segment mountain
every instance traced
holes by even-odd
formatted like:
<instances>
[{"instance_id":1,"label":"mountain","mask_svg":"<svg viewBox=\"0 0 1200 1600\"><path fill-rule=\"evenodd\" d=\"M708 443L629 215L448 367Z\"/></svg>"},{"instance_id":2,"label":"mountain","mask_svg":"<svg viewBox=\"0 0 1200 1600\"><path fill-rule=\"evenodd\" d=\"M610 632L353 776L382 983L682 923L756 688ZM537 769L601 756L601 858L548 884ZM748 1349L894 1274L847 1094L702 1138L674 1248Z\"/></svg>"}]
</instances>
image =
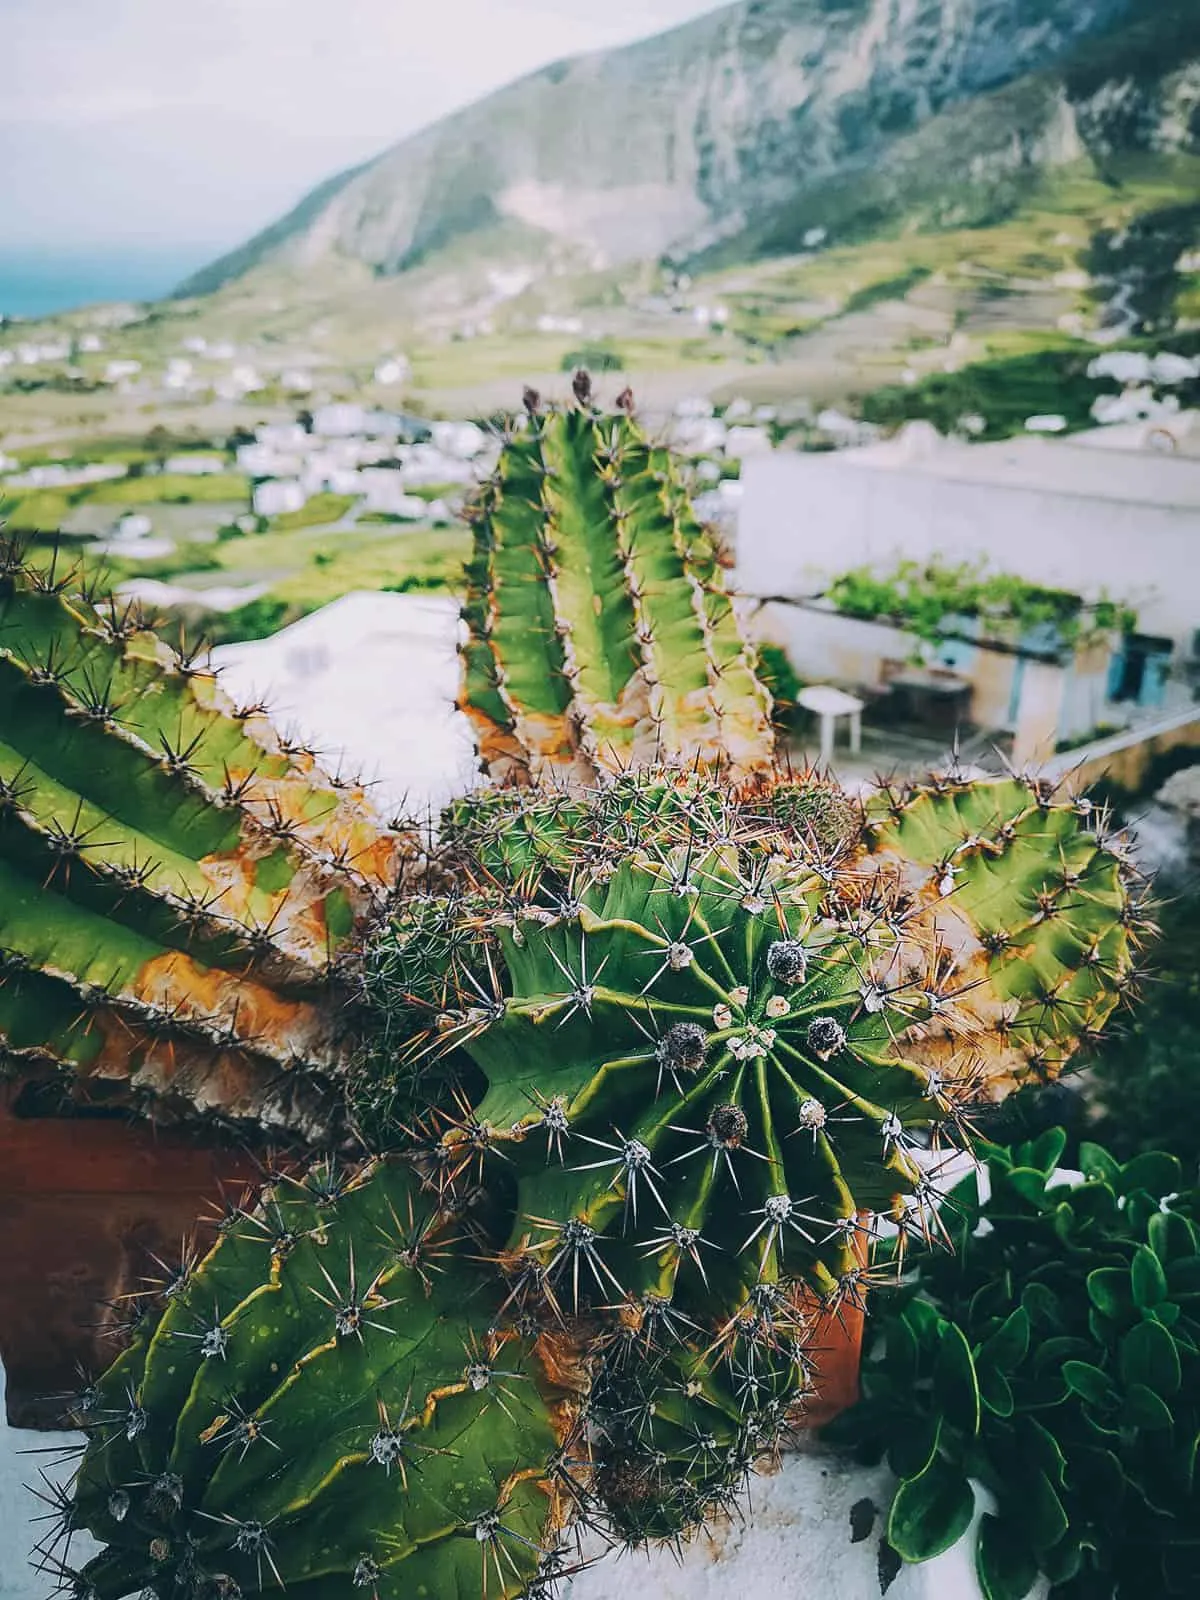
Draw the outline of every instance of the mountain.
<instances>
[{"instance_id":1,"label":"mountain","mask_svg":"<svg viewBox=\"0 0 1200 1600\"><path fill-rule=\"evenodd\" d=\"M745 0L636 45L564 61L535 73L319 186L291 213L184 284L180 295L203 295L267 265L302 273L348 259L383 275L401 274L453 248L486 249L500 239L534 270L602 268L664 257L679 261L796 249L814 227L850 236L914 209L919 224L960 225L990 212L1027 174L1089 154L1101 160L1111 151L1200 149L1200 7L1192 0Z\"/></svg>"}]
</instances>

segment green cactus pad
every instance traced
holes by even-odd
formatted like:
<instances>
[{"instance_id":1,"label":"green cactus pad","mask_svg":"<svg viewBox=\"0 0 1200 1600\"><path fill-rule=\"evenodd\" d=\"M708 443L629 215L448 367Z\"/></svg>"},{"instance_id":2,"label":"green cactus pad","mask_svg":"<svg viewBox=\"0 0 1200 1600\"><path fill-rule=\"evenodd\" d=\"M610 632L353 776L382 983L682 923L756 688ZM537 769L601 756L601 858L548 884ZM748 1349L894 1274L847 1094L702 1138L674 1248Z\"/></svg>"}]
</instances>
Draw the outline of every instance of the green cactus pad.
<instances>
[{"instance_id":1,"label":"green cactus pad","mask_svg":"<svg viewBox=\"0 0 1200 1600\"><path fill-rule=\"evenodd\" d=\"M462 707L473 723L485 767L497 778L527 780L555 773L590 782L602 771L662 759L702 760L750 771L771 759L770 707L736 620L711 537L695 519L670 451L652 445L629 414L601 415L589 408L587 381L577 385L580 409L542 411L536 406L511 423L497 472L474 502L475 545L468 571Z\"/></svg>"},{"instance_id":2,"label":"green cactus pad","mask_svg":"<svg viewBox=\"0 0 1200 1600\"><path fill-rule=\"evenodd\" d=\"M209 1256L169 1286L159 1312L84 1402L89 1441L75 1484L72 1523L89 1530L106 1548L78 1574L81 1589L101 1600L137 1595L257 1594L282 1587L309 1600L333 1600L359 1590L383 1600L462 1595L498 1600L522 1593L550 1559L563 1510L552 1467L572 1415L561 1394L548 1387L534 1349L494 1327L497 1298L454 1235L453 1224L399 1163L344 1176L327 1166L305 1181L280 1180L251 1209L235 1216Z\"/></svg>"},{"instance_id":3,"label":"green cactus pad","mask_svg":"<svg viewBox=\"0 0 1200 1600\"><path fill-rule=\"evenodd\" d=\"M959 1021L969 1018L971 1047L980 1052L986 1095L994 1100L1025 1082L1056 1078L1080 1043L1097 1037L1131 986L1143 915L1136 902L1136 878L1123 840L1113 836L1104 813L1086 800L1071 800L1038 781L968 782L951 778L901 791L887 790L871 802L868 830L872 863L898 877L940 942L943 965L953 971ZM963 1042L953 1026L928 1029L919 1047L922 1060L935 1067L962 1057Z\"/></svg>"},{"instance_id":4,"label":"green cactus pad","mask_svg":"<svg viewBox=\"0 0 1200 1600\"><path fill-rule=\"evenodd\" d=\"M168 650L133 611L98 603L70 583L24 563L15 545L0 547L0 1051L24 1070L66 1064L81 1078L113 1080L169 1105L215 1107L231 1117L293 1123L296 1091L276 1084L337 1069L342 1054L325 998L332 960L379 895L393 883L414 841L381 828L358 790L324 779L308 753L285 747L258 713L235 713L209 672Z\"/></svg>"}]
</instances>

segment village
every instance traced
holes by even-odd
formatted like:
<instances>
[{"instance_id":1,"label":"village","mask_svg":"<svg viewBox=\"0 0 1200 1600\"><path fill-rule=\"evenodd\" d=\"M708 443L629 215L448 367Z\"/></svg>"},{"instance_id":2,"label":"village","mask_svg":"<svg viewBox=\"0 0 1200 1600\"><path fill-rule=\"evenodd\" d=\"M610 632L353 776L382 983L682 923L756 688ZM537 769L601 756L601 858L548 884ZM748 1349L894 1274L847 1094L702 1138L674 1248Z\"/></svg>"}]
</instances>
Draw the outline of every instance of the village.
<instances>
[{"instance_id":1,"label":"village","mask_svg":"<svg viewBox=\"0 0 1200 1600\"><path fill-rule=\"evenodd\" d=\"M880 767L922 765L956 738L961 752L983 762L1053 760L1164 722L1192 731L1200 672L1200 579L1192 551L1200 508L1200 413L1187 404L1200 382L1200 362L1172 351L1102 348L1087 368L1095 387L1089 428L1071 430L1058 414L1029 415L1019 436L987 442L988 417L965 413L948 436L924 421L889 430L829 407L756 405L738 396L719 405L698 392L644 418L688 466L696 516L720 530L751 631L781 670L775 686L798 745L867 779ZM431 604L453 593L464 548L460 514L467 496L494 470L502 439L499 418L423 416L388 397L405 395L412 364L395 349L380 353L358 400L297 366L267 372L252 350L192 335L157 369L123 352L120 326L51 342L9 341L0 351L0 383L30 369L69 378L86 370L151 421L143 436L0 451L0 486L12 530L68 548L115 574L118 595L179 616L228 652L278 633L274 655L286 657L290 626L351 592L388 589L397 649L430 684L446 674L412 661L404 616ZM189 423L215 404L230 407L225 435ZM1130 517L1139 527L1138 561L1129 562Z\"/></svg>"}]
</instances>

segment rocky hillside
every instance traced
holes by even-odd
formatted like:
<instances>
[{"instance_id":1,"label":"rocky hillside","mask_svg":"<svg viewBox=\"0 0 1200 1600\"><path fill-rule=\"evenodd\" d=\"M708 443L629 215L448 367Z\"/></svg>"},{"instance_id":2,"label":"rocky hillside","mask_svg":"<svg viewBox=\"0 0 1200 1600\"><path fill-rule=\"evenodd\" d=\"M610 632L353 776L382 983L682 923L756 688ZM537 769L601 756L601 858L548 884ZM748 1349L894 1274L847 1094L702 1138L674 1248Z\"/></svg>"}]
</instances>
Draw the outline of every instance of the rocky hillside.
<instances>
[{"instance_id":1,"label":"rocky hillside","mask_svg":"<svg viewBox=\"0 0 1200 1600\"><path fill-rule=\"evenodd\" d=\"M1024 173L1107 149L1200 147L1200 8L1191 0L745 0L634 46L566 61L538 72L319 187L286 217L191 280L182 293L204 294L264 264L302 270L348 257L384 274L403 273L457 242L516 236L532 266L604 267L634 260L794 249L815 226L850 235L912 208L932 224L969 221L973 209L987 212Z\"/></svg>"}]
</instances>

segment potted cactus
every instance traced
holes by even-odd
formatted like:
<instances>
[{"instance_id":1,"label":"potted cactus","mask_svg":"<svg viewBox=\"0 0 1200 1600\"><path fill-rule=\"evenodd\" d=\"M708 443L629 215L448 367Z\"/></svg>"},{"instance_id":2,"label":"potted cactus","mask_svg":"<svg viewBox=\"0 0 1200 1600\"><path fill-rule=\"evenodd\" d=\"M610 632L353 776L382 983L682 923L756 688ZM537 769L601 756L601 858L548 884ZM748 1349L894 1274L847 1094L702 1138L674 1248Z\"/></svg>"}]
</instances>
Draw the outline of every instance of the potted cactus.
<instances>
[{"instance_id":1,"label":"potted cactus","mask_svg":"<svg viewBox=\"0 0 1200 1600\"><path fill-rule=\"evenodd\" d=\"M750 1469L818 1406L838 1336L855 1343L876 1216L889 1217L905 1242L935 1233L938 1155L970 1140L972 1109L1030 1077L1052 1077L1129 988L1137 931L1125 866L1094 811L1025 781L974 784L952 775L854 806L829 783L772 768L769 711L715 560L668 455L647 441L629 411L597 415L582 377L570 410L543 409L532 395L475 507L475 550L468 576L464 701L494 783L452 806L436 843L332 828L347 800L306 769L279 821L256 811L241 826L277 831L234 856L241 927L188 927L182 961L206 964L159 1026L200 1034L208 1055L183 1082L192 1103L220 1104L231 1080L251 1122L271 1117L344 1148L228 1210L213 1249L147 1293L125 1354L74 1403L89 1446L42 1559L71 1590L98 1599L252 1594L281 1584L303 1596L544 1595L578 1559L582 1529L630 1543L678 1537L737 1494ZM268 979L299 1046L281 1061L268 1009L215 1012L220 969L234 994ZM136 907L114 894L85 904L106 927L174 931L166 907L139 882ZM53 1038L56 1057L86 1079L93 1015L75 1013ZM196 798L195 837L258 797L233 771L231 791ZM112 967L94 1009L145 1001L144 964ZM179 1104L167 1055L123 1077ZM317 1119L275 1113L280 1084L319 1090ZM328 952L298 975L283 958L316 921ZM42 945L20 969L32 979L63 981ZM104 1551L77 1565L69 1536L85 1526ZM303 847L304 884L290 900L282 862ZM255 889L286 896L277 922L250 900ZM92 850L72 893L92 893ZM12 570L10 597L32 582Z\"/></svg>"}]
</instances>

